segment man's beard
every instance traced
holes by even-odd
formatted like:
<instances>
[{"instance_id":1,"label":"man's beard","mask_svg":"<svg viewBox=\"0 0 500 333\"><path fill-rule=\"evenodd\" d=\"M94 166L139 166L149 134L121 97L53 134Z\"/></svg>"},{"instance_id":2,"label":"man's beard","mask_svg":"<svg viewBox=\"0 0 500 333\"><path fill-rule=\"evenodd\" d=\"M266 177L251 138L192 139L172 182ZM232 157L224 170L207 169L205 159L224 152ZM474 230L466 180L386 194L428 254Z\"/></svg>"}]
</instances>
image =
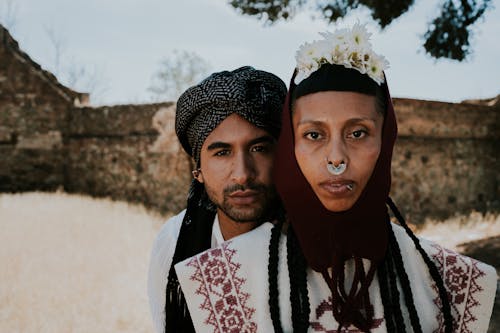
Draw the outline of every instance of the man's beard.
<instances>
[{"instance_id":1,"label":"man's beard","mask_svg":"<svg viewBox=\"0 0 500 333\"><path fill-rule=\"evenodd\" d=\"M223 193L223 198L222 202L217 202L213 191L208 187L205 187L209 198L216 206L219 209L232 220L239 223L258 222L263 222L271 215L270 210L275 202L276 202L277 194L276 190L274 186L269 186L259 183L249 183L244 185L236 184L224 188ZM233 193L239 190L243 191L250 190L258 192L259 200L253 207L243 208L236 207L229 202L229 196Z\"/></svg>"}]
</instances>

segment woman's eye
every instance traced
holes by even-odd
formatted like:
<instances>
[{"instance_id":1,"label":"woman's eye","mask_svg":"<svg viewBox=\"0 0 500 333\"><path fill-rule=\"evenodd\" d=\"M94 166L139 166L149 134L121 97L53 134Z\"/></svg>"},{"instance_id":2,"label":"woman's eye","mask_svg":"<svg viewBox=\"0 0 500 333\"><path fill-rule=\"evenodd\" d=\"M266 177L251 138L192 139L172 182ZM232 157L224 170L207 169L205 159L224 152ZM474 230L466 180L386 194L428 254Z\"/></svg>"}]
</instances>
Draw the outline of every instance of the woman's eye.
<instances>
[{"instance_id":1,"label":"woman's eye","mask_svg":"<svg viewBox=\"0 0 500 333\"><path fill-rule=\"evenodd\" d=\"M320 133L316 132L309 132L305 134L305 137L312 140L317 140L321 138L321 137Z\"/></svg>"},{"instance_id":2,"label":"woman's eye","mask_svg":"<svg viewBox=\"0 0 500 333\"><path fill-rule=\"evenodd\" d=\"M261 145L257 146L255 146L251 148L251 152L267 152L269 150L267 146Z\"/></svg>"},{"instance_id":3,"label":"woman's eye","mask_svg":"<svg viewBox=\"0 0 500 333\"><path fill-rule=\"evenodd\" d=\"M364 137L366 135L366 131L364 130L357 130L352 132L352 137L358 139Z\"/></svg>"}]
</instances>

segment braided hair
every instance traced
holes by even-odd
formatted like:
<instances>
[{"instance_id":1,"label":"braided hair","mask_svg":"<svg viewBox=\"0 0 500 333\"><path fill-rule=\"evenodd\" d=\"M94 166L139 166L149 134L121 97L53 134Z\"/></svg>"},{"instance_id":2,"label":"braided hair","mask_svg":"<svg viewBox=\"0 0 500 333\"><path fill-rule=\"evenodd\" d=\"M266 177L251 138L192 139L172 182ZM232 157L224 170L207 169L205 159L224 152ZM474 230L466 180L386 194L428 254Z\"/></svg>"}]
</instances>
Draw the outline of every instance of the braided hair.
<instances>
[{"instance_id":1,"label":"braided hair","mask_svg":"<svg viewBox=\"0 0 500 333\"><path fill-rule=\"evenodd\" d=\"M164 322L165 332L195 332L191 317L174 267L177 263L198 253L210 248L213 222L216 214L215 208L209 199L203 185L196 180L193 180L189 191L186 212L183 219L171 265L169 270L165 294L165 324Z\"/></svg>"},{"instance_id":2,"label":"braided hair","mask_svg":"<svg viewBox=\"0 0 500 333\"><path fill-rule=\"evenodd\" d=\"M389 244L385 258L379 265L377 269L380 291L387 331L389 333L408 332L404 322L402 304L400 304L400 293L398 287L398 281L401 287L405 306L410 319L411 331L417 333L423 332L416 308L408 276L405 270L400 248L391 226L389 216L387 216L389 239ZM290 297L292 308L292 323L294 332L306 332L309 326L310 305L307 288L307 264L291 225L286 224L287 259L291 290ZM281 220L272 227L269 249L268 277L269 283L269 305L272 322L275 332L283 332L280 320L278 274L279 250L280 238L285 221ZM453 320L449 301L443 280L437 268L422 247L418 238L414 235L392 200L388 197L388 204L391 210L405 231L412 240L425 263L433 280L437 287L441 303L441 310L443 314L445 333L451 333L453 329Z\"/></svg>"},{"instance_id":3,"label":"braided hair","mask_svg":"<svg viewBox=\"0 0 500 333\"><path fill-rule=\"evenodd\" d=\"M437 287L441 303L441 306L444 319L445 333L451 333L453 329L453 318L451 314L451 309L447 292L442 278L436 266L423 249L418 238L416 237L408 226L405 220L390 197L388 197L388 204L396 218L400 224L414 243L417 249L428 268L430 274ZM411 292L409 284L407 282L407 289ZM403 271L404 267L402 267Z\"/></svg>"},{"instance_id":4,"label":"braided hair","mask_svg":"<svg viewBox=\"0 0 500 333\"><path fill-rule=\"evenodd\" d=\"M287 257L288 269L291 291L290 296L290 300L292 307L292 323L294 332L307 332L309 325L310 306L307 285L307 264L301 250L297 239L291 225L286 224L287 231L286 235L287 239ZM277 278L278 274L279 250L280 238L284 225L283 220L279 220L272 229L269 247L268 279L269 285L269 304L272 323L274 328L274 332L278 333L283 332L280 321L279 296L278 282Z\"/></svg>"}]
</instances>

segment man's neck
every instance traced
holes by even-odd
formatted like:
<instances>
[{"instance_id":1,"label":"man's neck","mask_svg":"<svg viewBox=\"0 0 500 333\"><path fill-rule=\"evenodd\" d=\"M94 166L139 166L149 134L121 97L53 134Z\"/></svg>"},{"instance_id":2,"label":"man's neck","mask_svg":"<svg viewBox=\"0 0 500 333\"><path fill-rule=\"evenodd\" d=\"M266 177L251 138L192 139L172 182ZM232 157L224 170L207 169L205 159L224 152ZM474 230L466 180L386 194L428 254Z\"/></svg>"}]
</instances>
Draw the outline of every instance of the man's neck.
<instances>
[{"instance_id":1,"label":"man's neck","mask_svg":"<svg viewBox=\"0 0 500 333\"><path fill-rule=\"evenodd\" d=\"M224 240L228 240L232 238L247 232L253 229L258 225L258 221L246 222L238 222L233 220L227 216L224 212L217 208L217 212L219 223L220 229Z\"/></svg>"}]
</instances>

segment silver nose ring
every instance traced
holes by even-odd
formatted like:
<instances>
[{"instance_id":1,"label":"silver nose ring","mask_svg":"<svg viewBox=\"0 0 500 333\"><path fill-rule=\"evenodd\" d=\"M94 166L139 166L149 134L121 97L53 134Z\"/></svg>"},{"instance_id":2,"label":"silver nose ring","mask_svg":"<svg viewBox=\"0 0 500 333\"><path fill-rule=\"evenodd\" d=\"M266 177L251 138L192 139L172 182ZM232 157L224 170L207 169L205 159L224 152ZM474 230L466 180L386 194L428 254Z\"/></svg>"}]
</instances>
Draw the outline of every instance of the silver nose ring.
<instances>
[{"instance_id":1,"label":"silver nose ring","mask_svg":"<svg viewBox=\"0 0 500 333\"><path fill-rule=\"evenodd\" d=\"M329 162L327 158L327 171L333 175L340 175L345 172L346 168L347 168L347 164L343 161L336 166L330 160Z\"/></svg>"}]
</instances>

